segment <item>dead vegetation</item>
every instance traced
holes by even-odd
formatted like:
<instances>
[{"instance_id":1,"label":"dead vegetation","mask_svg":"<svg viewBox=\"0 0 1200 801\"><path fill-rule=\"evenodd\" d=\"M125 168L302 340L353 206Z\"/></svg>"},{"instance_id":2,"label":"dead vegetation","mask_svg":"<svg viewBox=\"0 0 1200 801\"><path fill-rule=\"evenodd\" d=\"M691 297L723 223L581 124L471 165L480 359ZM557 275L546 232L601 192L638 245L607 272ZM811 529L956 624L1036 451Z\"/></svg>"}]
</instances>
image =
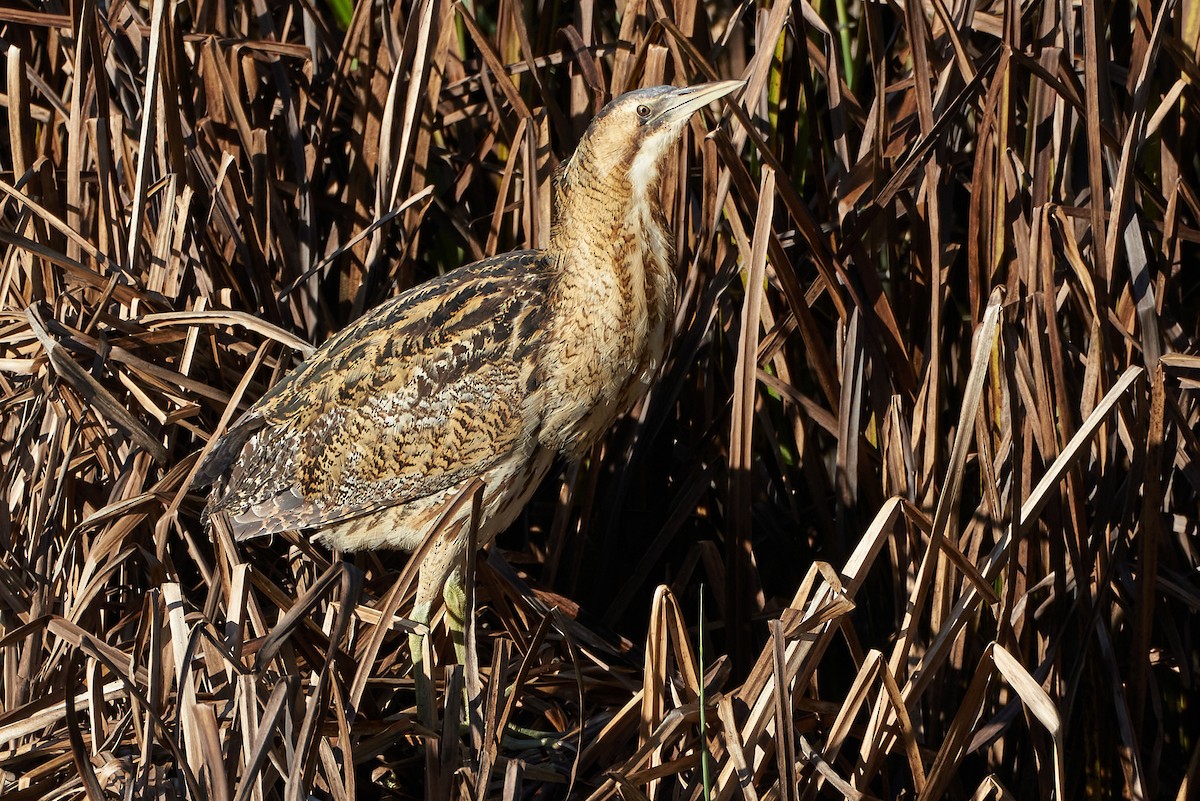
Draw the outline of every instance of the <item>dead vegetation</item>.
<instances>
[{"instance_id":1,"label":"dead vegetation","mask_svg":"<svg viewBox=\"0 0 1200 801\"><path fill-rule=\"evenodd\" d=\"M362 3L339 25L333 3L81 2L0 8L7 146L0 148L0 792L9 798L704 798L728 799L1193 797L1200 791L1198 471L1200 286L1194 266L1199 238L1197 13L1182 3L754 3L627 0L619 14L603 3ZM398 553L338 559L300 539L240 547L204 531L190 477L209 438L325 336L396 291L466 261L546 239L552 173L603 101L630 87L746 77L738 113L698 120L665 189L672 199L682 291L673 356L652 396L584 462L545 486L507 539L476 566L475 658L457 668L438 626L444 727L417 728L403 617L414 573Z\"/></svg>"}]
</instances>

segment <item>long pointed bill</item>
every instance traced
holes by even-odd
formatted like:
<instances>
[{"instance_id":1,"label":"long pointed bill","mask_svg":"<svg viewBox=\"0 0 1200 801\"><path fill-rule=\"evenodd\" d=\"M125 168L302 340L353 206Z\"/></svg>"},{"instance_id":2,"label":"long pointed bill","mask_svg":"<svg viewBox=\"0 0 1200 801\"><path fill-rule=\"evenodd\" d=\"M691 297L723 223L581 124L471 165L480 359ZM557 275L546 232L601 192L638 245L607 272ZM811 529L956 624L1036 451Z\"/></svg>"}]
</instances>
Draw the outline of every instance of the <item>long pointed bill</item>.
<instances>
[{"instance_id":1,"label":"long pointed bill","mask_svg":"<svg viewBox=\"0 0 1200 801\"><path fill-rule=\"evenodd\" d=\"M677 89L660 100L653 122L671 124L683 121L694 112L716 100L744 86L745 80L730 80Z\"/></svg>"}]
</instances>

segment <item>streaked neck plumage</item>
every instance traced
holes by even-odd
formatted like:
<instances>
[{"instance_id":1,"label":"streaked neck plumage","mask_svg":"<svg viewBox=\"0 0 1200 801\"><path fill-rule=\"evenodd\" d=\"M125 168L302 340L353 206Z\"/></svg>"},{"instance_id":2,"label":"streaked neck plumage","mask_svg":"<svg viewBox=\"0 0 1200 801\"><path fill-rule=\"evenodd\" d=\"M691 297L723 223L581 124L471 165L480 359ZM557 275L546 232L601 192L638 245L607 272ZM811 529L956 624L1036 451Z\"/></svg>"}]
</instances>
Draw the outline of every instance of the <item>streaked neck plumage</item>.
<instances>
[{"instance_id":1,"label":"streaked neck plumage","mask_svg":"<svg viewBox=\"0 0 1200 801\"><path fill-rule=\"evenodd\" d=\"M618 281L616 288L630 303L652 315L669 314L672 309L663 307L674 302L673 248L660 198L661 150L644 148L635 155L614 160L586 137L570 161L565 164L557 180L549 250L566 256L567 272L613 272Z\"/></svg>"},{"instance_id":2,"label":"streaked neck plumage","mask_svg":"<svg viewBox=\"0 0 1200 801\"><path fill-rule=\"evenodd\" d=\"M559 319L544 367L547 391L568 399L543 421L543 443L578 458L601 431L643 394L662 361L675 302L673 255L659 198L658 163L636 165L636 158L612 159L585 140L558 177L553 222L547 254L557 263L550 305Z\"/></svg>"}]
</instances>

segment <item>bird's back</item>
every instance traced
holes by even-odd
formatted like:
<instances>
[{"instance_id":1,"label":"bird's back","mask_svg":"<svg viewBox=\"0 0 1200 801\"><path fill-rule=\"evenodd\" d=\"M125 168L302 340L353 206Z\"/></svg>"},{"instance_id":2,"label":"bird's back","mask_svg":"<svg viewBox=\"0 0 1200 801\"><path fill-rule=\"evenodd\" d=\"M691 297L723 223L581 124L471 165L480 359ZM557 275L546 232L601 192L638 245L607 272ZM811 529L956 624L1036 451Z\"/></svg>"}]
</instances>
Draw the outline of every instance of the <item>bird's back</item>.
<instances>
[{"instance_id":1,"label":"bird's back","mask_svg":"<svg viewBox=\"0 0 1200 801\"><path fill-rule=\"evenodd\" d=\"M547 336L548 295L554 266L551 257L536 251L522 251L478 262L423 284L378 307L336 335L261 399L220 440L199 472L200 483L220 479L210 495L209 513L223 512L239 538L296 529L321 528L405 504L418 508L422 499L437 498L473 477L529 457L537 447L540 413L538 357Z\"/></svg>"}]
</instances>

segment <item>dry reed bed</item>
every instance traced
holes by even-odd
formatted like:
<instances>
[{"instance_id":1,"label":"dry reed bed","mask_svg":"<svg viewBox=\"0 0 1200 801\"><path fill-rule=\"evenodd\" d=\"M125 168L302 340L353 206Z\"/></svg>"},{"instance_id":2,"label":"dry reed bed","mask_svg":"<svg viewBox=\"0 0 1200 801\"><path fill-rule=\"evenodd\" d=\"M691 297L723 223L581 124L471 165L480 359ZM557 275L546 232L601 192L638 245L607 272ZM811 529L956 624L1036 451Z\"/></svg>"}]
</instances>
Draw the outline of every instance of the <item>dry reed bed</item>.
<instances>
[{"instance_id":1,"label":"dry reed bed","mask_svg":"<svg viewBox=\"0 0 1200 801\"><path fill-rule=\"evenodd\" d=\"M707 776L712 798L919 797L1188 797L1198 792L1198 411L1198 225L1196 53L1200 20L1187 4L838 4L627 1L620 16L600 4L360 3L343 32L325 5L80 2L67 17L54 6L1 8L8 148L0 147L0 474L0 794L13 798L702 798ZM586 460L540 491L506 552L494 550L472 571L478 616L469 664L439 668L445 726L424 732L415 722L403 615L413 573L399 554L337 559L299 539L242 547L203 530L190 477L208 439L323 337L399 289L466 260L546 241L552 173L604 99L629 87L746 77L736 116L705 114L665 184L677 230L682 296L673 356L652 396Z\"/></svg>"}]
</instances>

